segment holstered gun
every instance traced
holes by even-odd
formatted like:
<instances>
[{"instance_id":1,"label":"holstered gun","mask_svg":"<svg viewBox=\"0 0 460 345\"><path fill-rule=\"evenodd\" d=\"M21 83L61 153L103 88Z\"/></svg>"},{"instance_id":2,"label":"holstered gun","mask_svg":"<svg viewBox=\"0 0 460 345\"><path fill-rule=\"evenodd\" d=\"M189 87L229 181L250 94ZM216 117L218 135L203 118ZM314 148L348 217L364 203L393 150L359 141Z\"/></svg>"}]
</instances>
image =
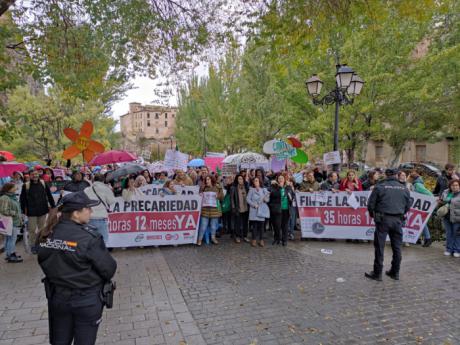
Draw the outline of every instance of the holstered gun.
<instances>
[{"instance_id":1,"label":"holstered gun","mask_svg":"<svg viewBox=\"0 0 460 345\"><path fill-rule=\"evenodd\" d=\"M107 281L103 286L102 292L101 292L104 305L110 310L113 306L113 302L114 292L116 289L116 283L111 281Z\"/></svg>"},{"instance_id":2,"label":"holstered gun","mask_svg":"<svg viewBox=\"0 0 460 345\"><path fill-rule=\"evenodd\" d=\"M375 212L374 215L374 222L377 223L381 223L383 220L384 216L385 215L379 212Z\"/></svg>"}]
</instances>

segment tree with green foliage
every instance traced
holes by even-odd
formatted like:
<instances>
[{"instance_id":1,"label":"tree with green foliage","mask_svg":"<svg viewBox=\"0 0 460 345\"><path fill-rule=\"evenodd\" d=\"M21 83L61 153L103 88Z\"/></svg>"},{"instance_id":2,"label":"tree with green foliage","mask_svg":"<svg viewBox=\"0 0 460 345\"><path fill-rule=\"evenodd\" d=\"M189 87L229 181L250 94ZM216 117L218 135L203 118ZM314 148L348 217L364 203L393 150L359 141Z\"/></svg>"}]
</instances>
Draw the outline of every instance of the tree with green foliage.
<instances>
[{"instance_id":1,"label":"tree with green foliage","mask_svg":"<svg viewBox=\"0 0 460 345\"><path fill-rule=\"evenodd\" d=\"M28 160L60 158L63 151L70 143L63 133L64 128L71 127L79 131L81 124L86 120L92 120L95 130L92 137L109 149L117 146L117 136L114 132L116 121L103 113L105 107L99 102L83 101L79 99L69 99L68 95L55 89L48 89L48 96L42 91L35 95L31 94L28 86L21 86L8 93L8 110L10 119L15 125L15 133L10 141L0 141L3 148L12 152L21 160Z\"/></svg>"},{"instance_id":2,"label":"tree with green foliage","mask_svg":"<svg viewBox=\"0 0 460 345\"><path fill-rule=\"evenodd\" d=\"M307 149L310 153L319 154L332 149L333 110L326 107L313 107L305 91L303 81L316 72L325 83L324 90L332 89L335 84L334 73L338 55L341 62L350 64L366 82L362 93L351 106L340 107L340 148L346 149L351 160L362 159L366 154L366 143L370 140L383 140L392 146L396 158L408 140L422 140L435 141L447 136L458 138L459 75L459 3L451 0L439 1L432 0L396 2L341 1L327 0L320 2L296 0L270 2L266 12L256 21L241 58L240 68L236 72L233 113L238 115L232 120L231 134L237 138L238 149L260 149L263 142L277 135L298 134L303 140L314 139L316 144ZM188 109L192 114L208 102L205 93L221 95L219 83L224 80L219 73L215 73L199 85L200 102L193 103L195 96L191 86L183 90L180 115ZM229 104L224 97L214 98L213 110ZM212 123L207 133L218 133L216 139L221 142L227 140ZM217 124L225 123L220 117L214 114ZM220 71L224 68L220 63L215 70ZM191 145L199 145L199 140L194 140ZM192 129L192 122L187 123Z\"/></svg>"}]
</instances>

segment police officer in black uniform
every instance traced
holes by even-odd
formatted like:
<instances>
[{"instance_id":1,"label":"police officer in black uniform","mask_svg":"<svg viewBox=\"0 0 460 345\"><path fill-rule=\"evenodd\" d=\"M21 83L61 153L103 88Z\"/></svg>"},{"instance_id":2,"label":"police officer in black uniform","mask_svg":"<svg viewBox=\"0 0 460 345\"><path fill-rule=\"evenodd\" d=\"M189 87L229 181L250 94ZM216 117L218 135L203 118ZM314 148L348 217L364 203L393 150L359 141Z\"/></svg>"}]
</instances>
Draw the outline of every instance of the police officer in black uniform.
<instances>
[{"instance_id":1,"label":"police officer in black uniform","mask_svg":"<svg viewBox=\"0 0 460 345\"><path fill-rule=\"evenodd\" d=\"M393 257L390 270L385 272L386 275L395 280L399 280L399 275L401 260L401 248L403 237L402 226L404 221L405 215L409 210L411 206L410 194L406 186L397 179L397 169L388 169L385 171L386 179L375 186L368 200L368 211L370 215L374 220L376 227L374 235L374 244L375 252L374 267L373 271L369 273L365 273L365 277L378 281L382 281L382 275L384 256L384 248L387 235L389 235L393 253Z\"/></svg>"},{"instance_id":2,"label":"police officer in black uniform","mask_svg":"<svg viewBox=\"0 0 460 345\"><path fill-rule=\"evenodd\" d=\"M117 264L106 248L102 237L95 229L88 225L91 214L91 207L98 205L100 201L92 200L83 192L76 192L64 196L59 207L61 215L58 221L57 214L50 215L47 225L41 232L39 239L38 261L46 277L44 281L48 302L50 334L50 344L57 345L76 345L95 345L98 328L101 321L107 283L111 280L115 273Z\"/></svg>"}]
</instances>

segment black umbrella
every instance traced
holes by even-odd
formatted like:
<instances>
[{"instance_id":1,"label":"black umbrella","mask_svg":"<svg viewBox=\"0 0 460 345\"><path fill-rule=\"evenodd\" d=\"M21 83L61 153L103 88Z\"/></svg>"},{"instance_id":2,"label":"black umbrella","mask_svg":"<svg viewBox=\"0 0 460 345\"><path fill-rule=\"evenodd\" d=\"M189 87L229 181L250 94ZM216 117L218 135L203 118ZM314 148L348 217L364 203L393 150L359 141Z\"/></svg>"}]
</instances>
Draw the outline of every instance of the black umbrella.
<instances>
[{"instance_id":1,"label":"black umbrella","mask_svg":"<svg viewBox=\"0 0 460 345\"><path fill-rule=\"evenodd\" d=\"M109 177L108 180L118 179L125 176L138 173L147 169L146 167L139 164L127 164L122 167L116 170L109 173Z\"/></svg>"}]
</instances>

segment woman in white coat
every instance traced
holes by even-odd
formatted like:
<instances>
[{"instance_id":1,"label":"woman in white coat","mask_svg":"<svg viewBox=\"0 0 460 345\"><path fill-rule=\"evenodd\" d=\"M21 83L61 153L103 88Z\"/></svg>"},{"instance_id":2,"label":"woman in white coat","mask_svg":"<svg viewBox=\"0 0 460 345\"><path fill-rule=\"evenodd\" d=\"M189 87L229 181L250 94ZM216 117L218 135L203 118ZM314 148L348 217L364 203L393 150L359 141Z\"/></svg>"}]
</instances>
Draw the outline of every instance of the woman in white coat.
<instances>
[{"instance_id":1,"label":"woman in white coat","mask_svg":"<svg viewBox=\"0 0 460 345\"><path fill-rule=\"evenodd\" d=\"M267 189L261 186L261 182L257 176L252 181L252 185L248 193L247 198L247 202L250 206L249 215L249 220L252 232L252 237L251 246L254 248L259 240L259 246L264 247L263 233L264 229L264 223L266 218L270 218L270 212L269 208L267 204L269 202L270 194Z\"/></svg>"}]
</instances>

